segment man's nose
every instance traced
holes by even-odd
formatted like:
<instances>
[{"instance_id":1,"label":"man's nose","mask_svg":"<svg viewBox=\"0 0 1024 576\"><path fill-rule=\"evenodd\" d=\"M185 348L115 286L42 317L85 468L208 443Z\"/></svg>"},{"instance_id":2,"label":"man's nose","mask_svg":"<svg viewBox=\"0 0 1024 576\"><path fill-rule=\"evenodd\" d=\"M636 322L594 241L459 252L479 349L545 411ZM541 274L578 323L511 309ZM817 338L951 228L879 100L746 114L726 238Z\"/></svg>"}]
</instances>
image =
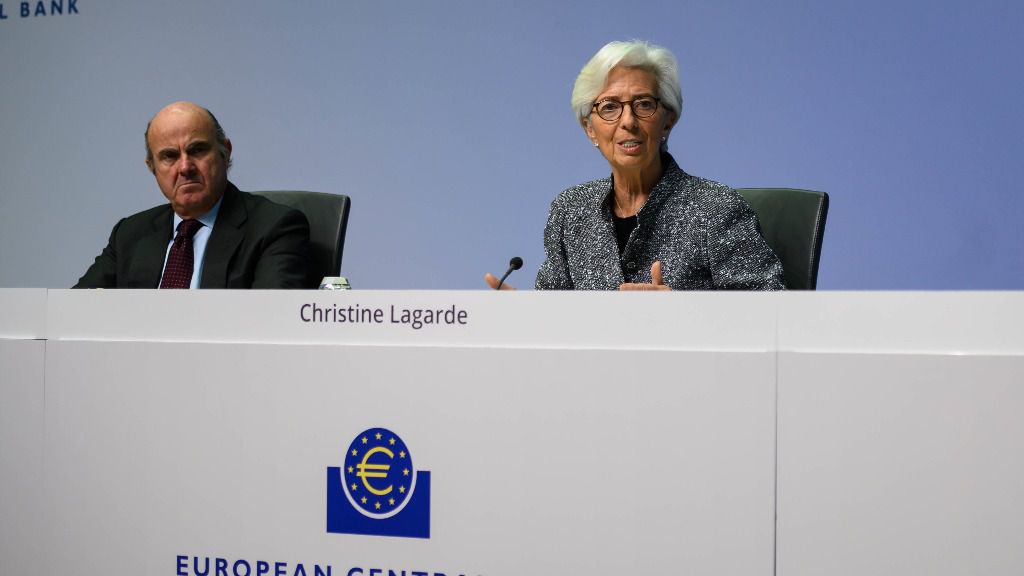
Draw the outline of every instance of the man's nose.
<instances>
[{"instance_id":1,"label":"man's nose","mask_svg":"<svg viewBox=\"0 0 1024 576\"><path fill-rule=\"evenodd\" d=\"M178 161L178 168L179 172L186 173L191 173L196 169L196 165L194 159L190 155L186 154L182 154Z\"/></svg>"}]
</instances>

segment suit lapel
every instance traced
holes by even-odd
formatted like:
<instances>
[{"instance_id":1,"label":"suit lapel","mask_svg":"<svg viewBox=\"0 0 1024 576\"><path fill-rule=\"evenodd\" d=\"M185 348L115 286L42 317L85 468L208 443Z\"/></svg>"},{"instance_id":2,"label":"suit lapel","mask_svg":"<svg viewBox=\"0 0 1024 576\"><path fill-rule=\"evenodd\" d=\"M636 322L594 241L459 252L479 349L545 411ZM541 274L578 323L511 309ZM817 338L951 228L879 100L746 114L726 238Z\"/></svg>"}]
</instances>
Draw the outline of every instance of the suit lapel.
<instances>
[{"instance_id":1,"label":"suit lapel","mask_svg":"<svg viewBox=\"0 0 1024 576\"><path fill-rule=\"evenodd\" d=\"M157 288L160 280L169 242L172 236L173 214L168 204L167 210L162 212L151 221L152 227L151 232L138 240L136 246L138 257L134 259L133 273L141 286Z\"/></svg>"},{"instance_id":2,"label":"suit lapel","mask_svg":"<svg viewBox=\"0 0 1024 576\"><path fill-rule=\"evenodd\" d=\"M200 283L200 288L227 288L228 274L228 267L233 256L244 238L243 226L247 218L247 213L238 189L233 184L228 183L219 213L205 251L202 276Z\"/></svg>"}]
</instances>

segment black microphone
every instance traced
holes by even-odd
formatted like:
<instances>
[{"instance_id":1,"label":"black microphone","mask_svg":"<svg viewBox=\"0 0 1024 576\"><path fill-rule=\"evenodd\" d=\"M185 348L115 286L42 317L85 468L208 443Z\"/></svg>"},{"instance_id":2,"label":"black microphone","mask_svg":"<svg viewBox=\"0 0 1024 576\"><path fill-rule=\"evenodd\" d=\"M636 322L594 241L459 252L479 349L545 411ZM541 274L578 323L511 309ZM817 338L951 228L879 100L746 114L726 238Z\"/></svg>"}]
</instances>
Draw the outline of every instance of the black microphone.
<instances>
[{"instance_id":1,"label":"black microphone","mask_svg":"<svg viewBox=\"0 0 1024 576\"><path fill-rule=\"evenodd\" d=\"M496 289L500 290L505 280L513 271L521 268L523 264L523 259L517 256L511 258L509 263L509 267L500 280L498 285Z\"/></svg>"}]
</instances>

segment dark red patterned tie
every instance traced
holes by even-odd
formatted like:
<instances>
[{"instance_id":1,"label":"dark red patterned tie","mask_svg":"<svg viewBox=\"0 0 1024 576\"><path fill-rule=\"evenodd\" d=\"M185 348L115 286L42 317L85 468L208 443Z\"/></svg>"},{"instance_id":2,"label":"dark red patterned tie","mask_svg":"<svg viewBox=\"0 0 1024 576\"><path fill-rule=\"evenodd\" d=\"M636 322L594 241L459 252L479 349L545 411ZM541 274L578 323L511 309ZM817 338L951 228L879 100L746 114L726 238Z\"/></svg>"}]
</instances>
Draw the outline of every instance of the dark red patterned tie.
<instances>
[{"instance_id":1,"label":"dark red patterned tie","mask_svg":"<svg viewBox=\"0 0 1024 576\"><path fill-rule=\"evenodd\" d=\"M194 267L194 259L192 238L204 224L194 219L188 219L181 222L169 253L162 280L159 289L189 289Z\"/></svg>"}]
</instances>

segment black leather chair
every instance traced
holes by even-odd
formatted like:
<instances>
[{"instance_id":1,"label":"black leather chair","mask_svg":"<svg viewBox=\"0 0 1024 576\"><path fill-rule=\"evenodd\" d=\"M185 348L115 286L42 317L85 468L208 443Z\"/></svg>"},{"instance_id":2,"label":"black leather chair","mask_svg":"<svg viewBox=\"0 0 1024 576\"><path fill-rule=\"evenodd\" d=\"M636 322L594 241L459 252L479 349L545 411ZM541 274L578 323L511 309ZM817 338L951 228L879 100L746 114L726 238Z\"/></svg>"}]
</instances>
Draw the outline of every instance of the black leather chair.
<instances>
[{"instance_id":1,"label":"black leather chair","mask_svg":"<svg viewBox=\"0 0 1024 576\"><path fill-rule=\"evenodd\" d=\"M815 290L823 235L829 204L828 194L823 192L781 188L745 188L737 190L757 214L765 239L782 261L787 289L800 290Z\"/></svg>"},{"instance_id":2,"label":"black leather chair","mask_svg":"<svg viewBox=\"0 0 1024 576\"><path fill-rule=\"evenodd\" d=\"M297 209L305 214L309 222L312 258L312 281L316 283L315 288L323 277L340 275L344 244L350 207L350 198L345 195L303 191L258 191L253 193L264 197L274 202Z\"/></svg>"}]
</instances>

